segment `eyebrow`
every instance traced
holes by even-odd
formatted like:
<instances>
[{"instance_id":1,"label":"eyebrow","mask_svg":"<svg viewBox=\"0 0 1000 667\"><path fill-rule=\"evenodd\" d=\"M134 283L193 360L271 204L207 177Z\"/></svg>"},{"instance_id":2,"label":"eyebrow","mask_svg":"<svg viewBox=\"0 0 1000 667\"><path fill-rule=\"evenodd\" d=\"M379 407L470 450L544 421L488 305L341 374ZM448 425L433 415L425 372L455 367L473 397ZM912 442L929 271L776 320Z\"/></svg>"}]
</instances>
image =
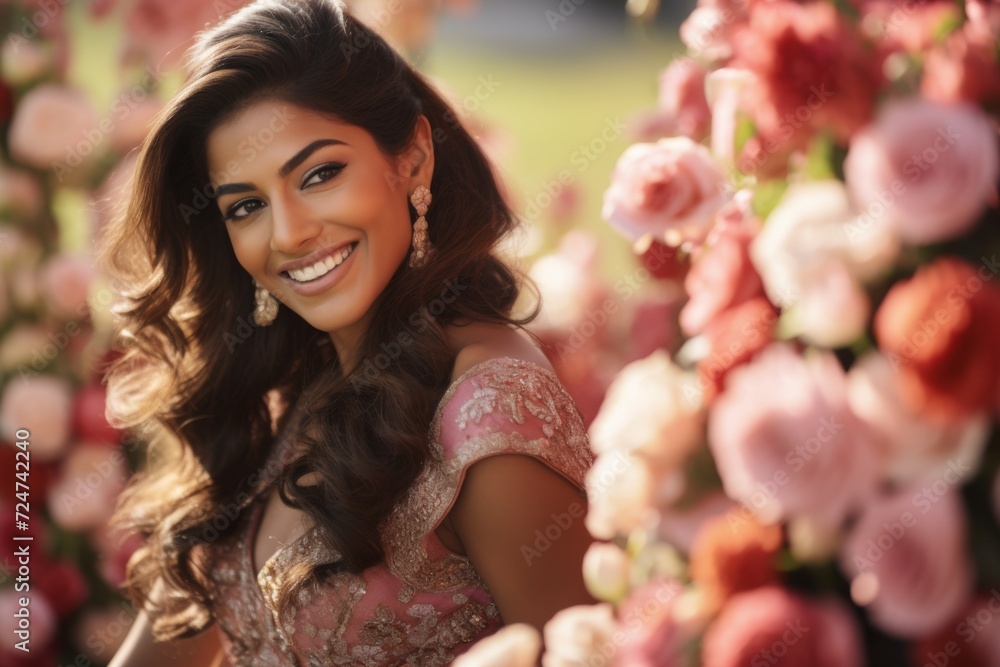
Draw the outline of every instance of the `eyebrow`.
<instances>
[{"instance_id":1,"label":"eyebrow","mask_svg":"<svg viewBox=\"0 0 1000 667\"><path fill-rule=\"evenodd\" d=\"M321 139L311 143L302 149L281 166L277 172L278 178L283 178L302 163L314 152L320 148L329 145L348 145L346 142L335 139ZM231 183L221 185L215 189L215 197L217 198L226 194L236 193L249 191L255 189L250 183Z\"/></svg>"}]
</instances>

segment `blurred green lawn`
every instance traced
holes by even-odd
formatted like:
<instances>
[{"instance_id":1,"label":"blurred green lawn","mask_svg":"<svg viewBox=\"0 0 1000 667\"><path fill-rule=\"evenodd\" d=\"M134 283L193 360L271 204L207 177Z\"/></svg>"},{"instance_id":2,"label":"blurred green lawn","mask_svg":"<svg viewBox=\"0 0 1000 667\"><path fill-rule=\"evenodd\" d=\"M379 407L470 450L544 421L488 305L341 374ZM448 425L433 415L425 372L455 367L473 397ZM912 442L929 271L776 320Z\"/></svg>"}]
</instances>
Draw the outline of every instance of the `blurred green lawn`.
<instances>
[{"instance_id":1,"label":"blurred green lawn","mask_svg":"<svg viewBox=\"0 0 1000 667\"><path fill-rule=\"evenodd\" d=\"M525 58L506 54L449 50L446 45L437 46L422 65L424 71L449 83L460 97L473 96L482 76L491 75L501 84L484 102L476 113L511 134L514 147L502 171L509 187L517 193L523 206L545 194L545 183L556 183L560 170L569 171L581 197L575 225L598 233L603 240L602 273L611 279L633 270L635 263L627 241L612 230L600 217L601 199L618 157L632 141L627 131L608 143L592 162L581 149L594 142L596 148L602 147L602 132L616 117L624 123L636 113L655 106L659 73L678 52L677 42L670 35L642 33L616 44L597 44L588 53L571 56ZM548 226L547 209L535 218L538 224Z\"/></svg>"},{"instance_id":2,"label":"blurred green lawn","mask_svg":"<svg viewBox=\"0 0 1000 667\"><path fill-rule=\"evenodd\" d=\"M460 99L475 98L477 88L483 93L482 79L491 79L498 87L482 99L474 115L510 135L513 149L502 171L509 188L515 192L522 207L544 195L546 183L557 183L559 171L568 170L581 196L575 225L594 231L604 238L601 270L612 280L635 268L629 244L609 228L600 217L601 198L617 159L631 141L627 132L606 143L603 151L592 160L581 150L591 144L600 149L602 131L617 119L626 122L633 114L655 106L658 74L679 51L676 33L652 32L636 26L627 37L605 42L598 41L568 53L533 55L462 48L434 40L417 67L447 84ZM70 80L81 83L90 93L100 114L105 112L125 83L116 63L121 42L117 20L111 19L96 23L85 17L85 3L70 3L72 50ZM65 233L64 246L78 245L83 231L71 228L84 222L70 212L85 204L84 194L65 193L55 204ZM543 250L549 249L554 238L546 208L534 220L542 226ZM165 90L173 90L180 81L178 76L164 81ZM135 80L141 80L141 72L135 72Z\"/></svg>"}]
</instances>

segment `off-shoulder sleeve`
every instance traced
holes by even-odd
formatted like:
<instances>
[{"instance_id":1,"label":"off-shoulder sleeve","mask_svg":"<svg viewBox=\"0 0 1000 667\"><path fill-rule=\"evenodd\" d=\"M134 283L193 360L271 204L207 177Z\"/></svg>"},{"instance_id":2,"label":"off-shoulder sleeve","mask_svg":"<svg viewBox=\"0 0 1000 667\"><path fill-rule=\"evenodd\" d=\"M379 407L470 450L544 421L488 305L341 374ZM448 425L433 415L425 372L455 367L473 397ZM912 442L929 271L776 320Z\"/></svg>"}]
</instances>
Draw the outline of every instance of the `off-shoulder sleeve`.
<instances>
[{"instance_id":1,"label":"off-shoulder sleeve","mask_svg":"<svg viewBox=\"0 0 1000 667\"><path fill-rule=\"evenodd\" d=\"M585 476L594 459L582 418L571 396L554 373L535 363L509 357L498 357L476 365L459 378L446 392L431 425L431 460L417 480L394 517L395 533L388 536L398 542L397 566L419 586L446 585L448 567L460 570L453 561L461 557L444 549L433 533L447 515L458 496L467 471L472 464L487 457L502 454L523 454L536 458L572 483L586 497ZM511 493L530 493L530 489L511 489ZM456 579L468 573L453 571Z\"/></svg>"}]
</instances>

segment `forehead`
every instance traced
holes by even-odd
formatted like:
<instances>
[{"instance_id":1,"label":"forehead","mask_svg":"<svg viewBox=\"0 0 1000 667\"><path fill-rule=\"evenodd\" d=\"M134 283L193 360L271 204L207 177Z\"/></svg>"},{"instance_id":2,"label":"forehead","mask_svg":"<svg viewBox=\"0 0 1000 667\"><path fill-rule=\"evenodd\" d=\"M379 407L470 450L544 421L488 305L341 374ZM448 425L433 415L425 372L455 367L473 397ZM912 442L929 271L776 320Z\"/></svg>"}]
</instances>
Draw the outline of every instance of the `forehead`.
<instances>
[{"instance_id":1,"label":"forehead","mask_svg":"<svg viewBox=\"0 0 1000 667\"><path fill-rule=\"evenodd\" d=\"M211 173L239 170L251 170L254 164L286 159L316 139L337 139L361 150L375 150L374 139L362 128L336 120L312 110L280 100L269 98L254 103L228 118L209 133L206 143L206 157Z\"/></svg>"}]
</instances>

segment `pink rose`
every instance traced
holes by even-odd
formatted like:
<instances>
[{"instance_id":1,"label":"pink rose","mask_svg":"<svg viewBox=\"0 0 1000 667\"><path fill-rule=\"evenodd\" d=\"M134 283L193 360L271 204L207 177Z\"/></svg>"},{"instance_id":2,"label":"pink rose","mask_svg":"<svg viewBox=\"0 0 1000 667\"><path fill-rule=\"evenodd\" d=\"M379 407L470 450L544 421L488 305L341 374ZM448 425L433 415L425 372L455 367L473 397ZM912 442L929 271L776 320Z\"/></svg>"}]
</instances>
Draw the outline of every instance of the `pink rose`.
<instances>
[{"instance_id":1,"label":"pink rose","mask_svg":"<svg viewBox=\"0 0 1000 667\"><path fill-rule=\"evenodd\" d=\"M49 513L55 523L66 530L79 531L90 529L105 523L110 519L118 496L124 488L128 477L128 472L123 455L119 449L111 449L100 444L80 443L71 447L62 468L61 477L52 489L48 498Z\"/></svg>"},{"instance_id":2,"label":"pink rose","mask_svg":"<svg viewBox=\"0 0 1000 667\"><path fill-rule=\"evenodd\" d=\"M674 131L669 134L679 134L687 136L699 142L707 133L711 117L705 93L706 67L691 58L680 58L672 61L661 74L659 80L659 107L673 119Z\"/></svg>"},{"instance_id":3,"label":"pink rose","mask_svg":"<svg viewBox=\"0 0 1000 667\"><path fill-rule=\"evenodd\" d=\"M96 129L96 120L88 101L82 92L57 84L43 83L27 92L18 105L11 123L8 136L11 155L23 164L43 170L58 168L73 168L68 159L74 156L92 155L94 146L85 134Z\"/></svg>"},{"instance_id":4,"label":"pink rose","mask_svg":"<svg viewBox=\"0 0 1000 667\"><path fill-rule=\"evenodd\" d=\"M844 164L845 182L856 205L876 219L880 218L894 228L905 241L915 244L929 244L951 239L966 233L977 221L984 209L997 203L996 183L1000 170L996 131L983 113L971 105L943 105L915 98L887 102L876 123L858 133L852 140Z\"/></svg>"},{"instance_id":5,"label":"pink rose","mask_svg":"<svg viewBox=\"0 0 1000 667\"><path fill-rule=\"evenodd\" d=\"M679 667L688 663L683 654L684 642L689 639L690 632L675 619L676 602L684 590L683 583L674 579L653 579L632 591L619 607L618 616L624 637L621 645L615 653L610 663L614 667Z\"/></svg>"},{"instance_id":6,"label":"pink rose","mask_svg":"<svg viewBox=\"0 0 1000 667\"><path fill-rule=\"evenodd\" d=\"M658 289L654 288L649 296L644 297L635 305L629 329L629 346L626 363L644 358L661 348L669 352L675 351L680 339L677 321L678 313L684 297L674 285L666 285Z\"/></svg>"},{"instance_id":7,"label":"pink rose","mask_svg":"<svg viewBox=\"0 0 1000 667\"><path fill-rule=\"evenodd\" d=\"M607 602L594 605L575 605L559 611L543 626L545 652L542 658L542 667L568 667L586 664L593 656L614 654L615 647L611 637L617 629L617 623L613 615L613 606Z\"/></svg>"},{"instance_id":8,"label":"pink rose","mask_svg":"<svg viewBox=\"0 0 1000 667\"><path fill-rule=\"evenodd\" d=\"M70 385L65 379L54 376L41 374L33 376L25 374L12 377L5 386L0 401L0 423L5 434L11 434L22 428L30 430L31 460L50 461L59 457L67 445L70 433L72 399Z\"/></svg>"},{"instance_id":9,"label":"pink rose","mask_svg":"<svg viewBox=\"0 0 1000 667\"><path fill-rule=\"evenodd\" d=\"M845 141L870 118L881 75L855 28L828 2L813 2L800 4L786 0L759 2L754 5L748 22L734 36L734 66L746 69L757 76L748 92L753 113L761 134L798 147L804 145L816 130L829 130L840 140Z\"/></svg>"},{"instance_id":10,"label":"pink rose","mask_svg":"<svg viewBox=\"0 0 1000 667\"><path fill-rule=\"evenodd\" d=\"M12 169L0 165L0 212L9 211L17 218L33 218L41 212L43 201L43 192L37 179L25 171ZM3 238L3 242L7 242L7 238Z\"/></svg>"},{"instance_id":11,"label":"pink rose","mask_svg":"<svg viewBox=\"0 0 1000 667\"><path fill-rule=\"evenodd\" d=\"M44 595L33 590L29 600L31 650L41 652L55 637L58 626L58 619L51 605ZM23 607L18 599L24 597L24 593L18 592L11 585L0 592L0 632L7 638L18 637L14 632L20 628L19 619L14 614ZM0 648L0 656L4 656L5 662L17 653L13 646L13 641ZM9 562L14 560L8 556Z\"/></svg>"},{"instance_id":12,"label":"pink rose","mask_svg":"<svg viewBox=\"0 0 1000 667\"><path fill-rule=\"evenodd\" d=\"M132 54L142 54L148 61L159 67L171 68L179 63L187 48L191 46L196 33L217 22L222 16L238 9L246 4L246 0L227 0L211 3L200 0L139 0L130 3L124 19L125 31L127 39L126 52Z\"/></svg>"},{"instance_id":13,"label":"pink rose","mask_svg":"<svg viewBox=\"0 0 1000 667\"><path fill-rule=\"evenodd\" d=\"M729 59L732 54L732 38L738 26L745 22L748 16L747 7L749 2L726 0L700 0L698 5L679 27L679 37L692 55L714 61Z\"/></svg>"},{"instance_id":14,"label":"pink rose","mask_svg":"<svg viewBox=\"0 0 1000 667\"><path fill-rule=\"evenodd\" d=\"M602 215L617 231L634 242L647 241L649 236L676 247L685 241L699 242L706 236L716 213L728 199L725 186L725 175L708 149L687 137L671 137L652 143L635 144L626 149L616 164L610 186L604 193Z\"/></svg>"},{"instance_id":15,"label":"pink rose","mask_svg":"<svg viewBox=\"0 0 1000 667\"><path fill-rule=\"evenodd\" d=\"M747 212L739 208L735 202L730 202L720 214L704 249L696 254L692 266L685 279L684 286L690 298L680 313L680 326L689 337L703 332L721 313L763 293L763 286L760 278L750 259L749 246L761 226L757 218L747 216Z\"/></svg>"},{"instance_id":16,"label":"pink rose","mask_svg":"<svg viewBox=\"0 0 1000 667\"><path fill-rule=\"evenodd\" d=\"M588 314L602 311L603 304L609 293L604 282L598 279L596 268L600 250L600 242L593 233L574 228L563 236L556 251L542 256L533 263L528 274L536 284L541 294L544 306L535 324L540 329L567 332L578 338L589 338L596 335L599 340L604 340L608 333L605 327L586 328L589 335L584 336L580 328L584 322L590 322ZM578 340L575 348L583 344Z\"/></svg>"},{"instance_id":17,"label":"pink rose","mask_svg":"<svg viewBox=\"0 0 1000 667\"><path fill-rule=\"evenodd\" d=\"M709 443L727 495L754 510L765 523L807 515L834 527L874 491L879 461L874 437L848 408L846 375L831 353L814 353L805 359L789 345L776 343L763 350L748 364L729 372L726 390L718 397L708 420Z\"/></svg>"},{"instance_id":18,"label":"pink rose","mask_svg":"<svg viewBox=\"0 0 1000 667\"><path fill-rule=\"evenodd\" d=\"M44 298L49 311L58 318L81 320L89 317L89 308L87 298L90 286L97 273L91 258L62 252L49 258L41 272L41 285Z\"/></svg>"},{"instance_id":19,"label":"pink rose","mask_svg":"<svg viewBox=\"0 0 1000 667\"><path fill-rule=\"evenodd\" d=\"M1000 4L993 0L965 0L965 11L968 18L967 28L973 36L984 42L997 42L1000 38Z\"/></svg>"},{"instance_id":20,"label":"pink rose","mask_svg":"<svg viewBox=\"0 0 1000 667\"><path fill-rule=\"evenodd\" d=\"M957 463L966 472L962 477L975 475L993 424L987 414L969 416L947 425L927 420L922 413L912 410L900 395L897 374L892 362L880 352L865 354L849 371L849 400L853 410L879 436L886 451L886 477L897 483L907 483L924 476L943 476Z\"/></svg>"},{"instance_id":21,"label":"pink rose","mask_svg":"<svg viewBox=\"0 0 1000 667\"><path fill-rule=\"evenodd\" d=\"M867 607L872 622L881 629L903 638L917 638L940 630L969 603L973 590L973 568L966 551L967 531L965 513L953 477L947 475L937 479L928 478L903 491L871 500L852 529L840 552L840 568L852 582L852 598L859 604Z\"/></svg>"},{"instance_id":22,"label":"pink rose","mask_svg":"<svg viewBox=\"0 0 1000 667\"><path fill-rule=\"evenodd\" d=\"M749 665L780 664L784 667L835 667L860 666L864 664L861 634L851 614L838 602L815 602L776 586L767 586L735 595L730 599L719 616L705 634L702 645L702 667L743 667Z\"/></svg>"},{"instance_id":23,"label":"pink rose","mask_svg":"<svg viewBox=\"0 0 1000 667\"><path fill-rule=\"evenodd\" d=\"M119 95L112 107L115 112L115 128L109 136L109 141L112 148L121 153L127 153L132 149L141 144L150 130L150 126L156 116L163 107L163 102L152 96L152 93L139 93L141 89L133 88Z\"/></svg>"}]
</instances>

